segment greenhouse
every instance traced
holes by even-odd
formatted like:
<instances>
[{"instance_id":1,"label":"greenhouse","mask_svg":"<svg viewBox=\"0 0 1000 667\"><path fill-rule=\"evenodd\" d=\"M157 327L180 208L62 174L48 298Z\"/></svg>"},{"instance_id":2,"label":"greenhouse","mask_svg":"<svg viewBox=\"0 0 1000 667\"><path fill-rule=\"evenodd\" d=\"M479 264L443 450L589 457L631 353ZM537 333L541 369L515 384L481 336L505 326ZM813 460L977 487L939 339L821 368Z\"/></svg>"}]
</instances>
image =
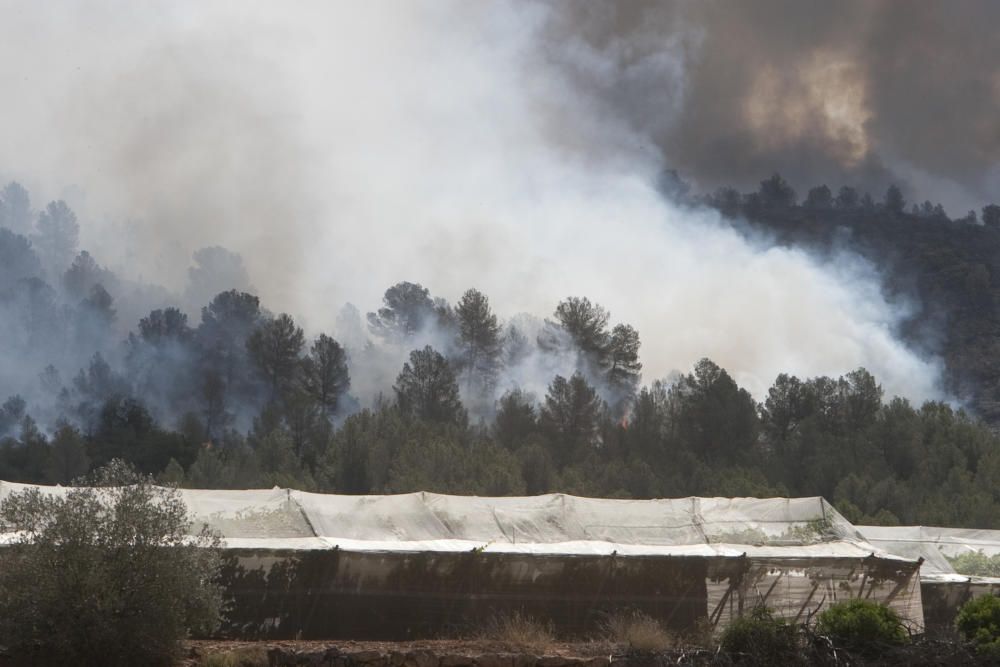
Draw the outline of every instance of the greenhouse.
<instances>
[{"instance_id":1,"label":"greenhouse","mask_svg":"<svg viewBox=\"0 0 1000 667\"><path fill-rule=\"evenodd\" d=\"M925 619L928 632L950 632L956 615L965 602L980 595L1000 593L1000 531L992 530L915 526L857 526L870 543L886 551L911 559L923 559L920 574Z\"/></svg>"},{"instance_id":2,"label":"greenhouse","mask_svg":"<svg viewBox=\"0 0 1000 667\"><path fill-rule=\"evenodd\" d=\"M394 639L426 638L471 631L499 613L518 610L551 620L557 632L586 637L609 614L625 609L642 610L676 631L707 623L717 628L761 603L788 620L805 622L832 602L857 597L884 602L897 610L915 632L924 624L918 558L873 546L823 498L695 498L640 500L592 499L559 494L524 497L470 497L420 493L380 496L326 495L276 488L268 490L181 490L195 524L207 523L225 538L224 582L233 602L222 634L236 637ZM26 486L0 482L0 498ZM65 493L62 487L36 487L47 493Z\"/></svg>"}]
</instances>

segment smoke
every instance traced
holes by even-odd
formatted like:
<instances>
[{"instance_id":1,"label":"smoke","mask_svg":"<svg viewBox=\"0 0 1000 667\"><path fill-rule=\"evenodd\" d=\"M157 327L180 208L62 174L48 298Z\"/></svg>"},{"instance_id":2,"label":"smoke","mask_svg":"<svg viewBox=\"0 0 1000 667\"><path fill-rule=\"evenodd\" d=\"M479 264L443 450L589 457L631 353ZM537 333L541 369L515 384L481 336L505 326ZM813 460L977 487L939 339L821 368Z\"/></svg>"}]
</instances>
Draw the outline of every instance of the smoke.
<instances>
[{"instance_id":1,"label":"smoke","mask_svg":"<svg viewBox=\"0 0 1000 667\"><path fill-rule=\"evenodd\" d=\"M552 3L552 16L546 27L547 63L610 116L617 116L659 150L668 162L707 189L722 185L753 187L763 176L777 169L801 189L825 182L835 190L841 184L862 186L878 197L891 182L943 204L958 216L991 201L1000 182L1000 46L994 29L1000 20L1000 4L983 0L944 3L928 1L858 0L843 2L772 0L742 4L716 1L671 3L631 0L626 2Z\"/></svg>"},{"instance_id":2,"label":"smoke","mask_svg":"<svg viewBox=\"0 0 1000 667\"><path fill-rule=\"evenodd\" d=\"M346 301L374 311L386 286L409 279L454 302L468 286L483 290L503 317L525 312L546 317L564 296L586 295L641 331L647 382L710 356L760 398L779 372L834 375L865 365L890 392L918 400L937 397L938 363L920 358L894 336L906 306L887 302L871 267L847 254L825 261L748 238L713 213L664 202L655 185L662 168L676 166L703 184L750 181L778 168L796 181L840 178L877 184L901 164L974 193L992 144L968 135L992 127L983 121L957 135L939 156L879 114L892 108L868 77L914 68L908 64L867 66L878 33L861 19L890 20L891 4L809 13L797 3L758 9L721 4L659 6L525 3L300 3L283 11L270 4L163 3L152 9L122 2L14 4L0 26L0 74L7 102L0 132L0 178L16 178L44 198L66 197L82 219L80 244L123 277L162 283L175 294L202 294L202 286L188 283L193 252L221 245L240 254L223 273L253 283L269 310L290 312L312 333L348 327L357 339L356 315L337 316ZM380 376L376 383L355 360L354 387L388 388ZM518 382L544 387L548 379L517 371ZM984 119L996 90L971 116ZM906 45L882 44L902 59ZM980 155L966 161L961 152L976 145ZM916 20L897 7L901 25Z\"/></svg>"}]
</instances>

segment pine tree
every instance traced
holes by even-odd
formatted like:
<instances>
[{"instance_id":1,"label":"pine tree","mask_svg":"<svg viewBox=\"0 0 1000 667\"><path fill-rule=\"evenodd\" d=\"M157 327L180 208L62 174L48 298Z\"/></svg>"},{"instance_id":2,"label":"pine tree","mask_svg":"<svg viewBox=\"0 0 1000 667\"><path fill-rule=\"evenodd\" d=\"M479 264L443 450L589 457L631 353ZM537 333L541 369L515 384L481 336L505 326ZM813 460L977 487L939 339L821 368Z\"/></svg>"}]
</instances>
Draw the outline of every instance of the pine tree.
<instances>
[{"instance_id":1,"label":"pine tree","mask_svg":"<svg viewBox=\"0 0 1000 667\"><path fill-rule=\"evenodd\" d=\"M406 414L430 421L464 424L467 419L459 397L459 392L454 373L445 358L429 345L421 350L414 350L398 376L394 388L400 410Z\"/></svg>"},{"instance_id":2,"label":"pine tree","mask_svg":"<svg viewBox=\"0 0 1000 667\"><path fill-rule=\"evenodd\" d=\"M598 428L602 402L593 387L588 384L581 374L575 373L570 379L557 375L550 385L540 416L540 426L549 436L555 447L555 458L562 465L573 463L596 445Z\"/></svg>"},{"instance_id":3,"label":"pine tree","mask_svg":"<svg viewBox=\"0 0 1000 667\"><path fill-rule=\"evenodd\" d=\"M435 304L426 288L416 283L400 282L386 290L383 299L384 306L374 313L369 313L367 317L371 331L385 340L398 343L411 338L433 321L435 314Z\"/></svg>"},{"instance_id":4,"label":"pine tree","mask_svg":"<svg viewBox=\"0 0 1000 667\"><path fill-rule=\"evenodd\" d=\"M488 395L495 385L500 368L502 347L500 334L501 329L496 316L491 310L488 298L478 290L470 289L464 293L455 310L458 322L460 355L460 361L467 388L470 392L480 396Z\"/></svg>"},{"instance_id":5,"label":"pine tree","mask_svg":"<svg viewBox=\"0 0 1000 667\"><path fill-rule=\"evenodd\" d=\"M322 333L312 344L309 355L302 362L301 384L304 390L320 407L328 417L336 413L342 397L350 387L350 379L345 351L337 341Z\"/></svg>"},{"instance_id":6,"label":"pine tree","mask_svg":"<svg viewBox=\"0 0 1000 667\"><path fill-rule=\"evenodd\" d=\"M619 415L623 413L625 404L633 398L640 380L642 365L638 358L640 343L638 332L628 324L618 324L612 331L608 348L608 362L609 366L606 377L608 385L614 394L614 398L616 403L615 410Z\"/></svg>"},{"instance_id":7,"label":"pine tree","mask_svg":"<svg viewBox=\"0 0 1000 667\"><path fill-rule=\"evenodd\" d=\"M247 340L247 349L252 360L265 377L270 387L272 398L278 398L289 388L295 377L298 366L298 361L304 342L304 335L302 329L297 327L289 315L282 314L277 317L264 323L255 330Z\"/></svg>"}]
</instances>

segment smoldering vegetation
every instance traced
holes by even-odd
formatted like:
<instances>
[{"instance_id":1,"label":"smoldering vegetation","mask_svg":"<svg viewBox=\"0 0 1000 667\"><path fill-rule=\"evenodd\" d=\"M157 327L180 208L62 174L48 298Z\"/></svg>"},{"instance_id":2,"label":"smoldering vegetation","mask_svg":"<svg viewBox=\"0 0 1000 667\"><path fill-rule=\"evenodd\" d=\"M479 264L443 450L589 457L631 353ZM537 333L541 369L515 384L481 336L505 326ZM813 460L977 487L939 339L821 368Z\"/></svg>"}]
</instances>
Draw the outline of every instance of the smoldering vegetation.
<instances>
[{"instance_id":1,"label":"smoldering vegetation","mask_svg":"<svg viewBox=\"0 0 1000 667\"><path fill-rule=\"evenodd\" d=\"M578 374L599 389L601 398L623 416L639 380L639 333L626 323L611 323L608 311L584 297L570 297L559 303L550 319L523 314L501 321L482 292L469 288L454 306L417 283L401 282L386 289L381 306L365 315L348 302L336 317L336 340L325 332L308 339L289 314L272 314L255 294L240 256L216 245L195 251L184 291L173 294L164 287L122 279L77 245L81 224L64 201L53 202L36 212L24 187L13 181L4 188L0 204L0 250L4 258L2 280L4 391L7 395L3 436L32 423L49 432L68 424L93 434L109 400L123 410L138 409L150 419L173 428L190 419L200 420L210 441L231 430L246 431L262 411L299 401L304 411L335 424L358 409L392 397L392 386L404 364L419 359L433 375L443 369L456 381L463 408L475 420L492 418L496 400L507 391L543 392L553 376Z\"/></svg>"}]
</instances>

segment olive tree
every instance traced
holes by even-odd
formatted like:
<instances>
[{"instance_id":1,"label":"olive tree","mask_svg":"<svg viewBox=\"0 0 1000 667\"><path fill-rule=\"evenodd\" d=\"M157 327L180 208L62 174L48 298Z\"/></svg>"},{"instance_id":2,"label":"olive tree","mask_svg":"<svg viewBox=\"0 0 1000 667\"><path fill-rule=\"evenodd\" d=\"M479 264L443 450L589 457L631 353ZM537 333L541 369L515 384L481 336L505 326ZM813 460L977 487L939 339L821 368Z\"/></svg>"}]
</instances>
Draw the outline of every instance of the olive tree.
<instances>
[{"instance_id":1,"label":"olive tree","mask_svg":"<svg viewBox=\"0 0 1000 667\"><path fill-rule=\"evenodd\" d=\"M113 461L75 486L52 490L29 488L11 493L0 501L0 532L13 537L0 550L0 641L18 657L34 664L109 665L169 665L178 657L179 641L190 633L208 633L217 626L223 598L217 581L220 565L220 537L204 527L194 532L179 491L157 486L122 461Z\"/></svg>"}]
</instances>

